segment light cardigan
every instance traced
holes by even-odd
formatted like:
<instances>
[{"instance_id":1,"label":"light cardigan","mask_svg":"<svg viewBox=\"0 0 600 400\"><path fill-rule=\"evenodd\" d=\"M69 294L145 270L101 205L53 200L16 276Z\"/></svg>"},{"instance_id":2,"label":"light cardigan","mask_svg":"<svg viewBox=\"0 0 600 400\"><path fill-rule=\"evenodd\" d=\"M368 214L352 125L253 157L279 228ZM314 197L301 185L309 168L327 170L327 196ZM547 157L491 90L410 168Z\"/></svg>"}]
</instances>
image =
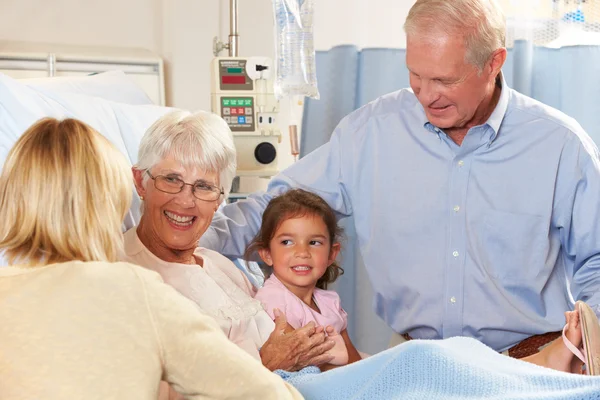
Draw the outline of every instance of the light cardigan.
<instances>
[{"instance_id":1,"label":"light cardigan","mask_svg":"<svg viewBox=\"0 0 600 400\"><path fill-rule=\"evenodd\" d=\"M73 262L30 268L10 267L0 268L0 399L18 400L23 399L119 399L156 400L161 377L188 399L302 399L298 392L228 340L214 321L198 311L195 305L164 283L156 273L127 263Z\"/></svg>"}]
</instances>

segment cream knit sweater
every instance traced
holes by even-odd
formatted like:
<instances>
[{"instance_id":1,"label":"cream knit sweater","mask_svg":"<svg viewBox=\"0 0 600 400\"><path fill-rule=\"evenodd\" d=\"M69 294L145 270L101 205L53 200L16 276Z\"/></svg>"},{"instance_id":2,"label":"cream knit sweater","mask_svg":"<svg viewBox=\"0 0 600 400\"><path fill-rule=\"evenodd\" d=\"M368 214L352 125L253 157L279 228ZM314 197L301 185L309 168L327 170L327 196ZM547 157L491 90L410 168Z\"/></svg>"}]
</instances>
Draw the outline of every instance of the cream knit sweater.
<instances>
[{"instance_id":1,"label":"cream knit sweater","mask_svg":"<svg viewBox=\"0 0 600 400\"><path fill-rule=\"evenodd\" d=\"M213 319L200 313L195 305L162 281L157 273L126 263L80 262L76 261L35 268L0 267L0 400L39 399L49 400L68 399L99 399L156 400L161 378L171 383L175 389L189 399L302 399L297 391L228 340Z\"/></svg>"}]
</instances>

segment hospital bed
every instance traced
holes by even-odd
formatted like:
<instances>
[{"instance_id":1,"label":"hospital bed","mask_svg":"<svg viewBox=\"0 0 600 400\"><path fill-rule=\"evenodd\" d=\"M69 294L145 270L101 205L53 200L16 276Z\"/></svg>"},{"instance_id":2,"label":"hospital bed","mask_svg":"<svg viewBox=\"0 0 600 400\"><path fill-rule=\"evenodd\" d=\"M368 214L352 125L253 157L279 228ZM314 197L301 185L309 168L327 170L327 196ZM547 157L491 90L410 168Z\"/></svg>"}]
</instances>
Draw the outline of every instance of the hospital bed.
<instances>
[{"instance_id":1,"label":"hospital bed","mask_svg":"<svg viewBox=\"0 0 600 400\"><path fill-rule=\"evenodd\" d=\"M21 134L38 119L45 117L66 118L76 118L88 124L102 134L124 154L132 165L136 163L139 144L143 135L153 122L173 109L155 105L141 88L125 73L118 71L111 71L95 75L87 76L17 80L0 73L0 165L3 165L8 153ZM141 202L131 182L133 198L131 207L123 222L123 231L139 223ZM253 262L249 265L242 260L233 260L235 265L244 272L255 286L259 286L262 282L260 270ZM0 266L6 264L0 254Z\"/></svg>"}]
</instances>

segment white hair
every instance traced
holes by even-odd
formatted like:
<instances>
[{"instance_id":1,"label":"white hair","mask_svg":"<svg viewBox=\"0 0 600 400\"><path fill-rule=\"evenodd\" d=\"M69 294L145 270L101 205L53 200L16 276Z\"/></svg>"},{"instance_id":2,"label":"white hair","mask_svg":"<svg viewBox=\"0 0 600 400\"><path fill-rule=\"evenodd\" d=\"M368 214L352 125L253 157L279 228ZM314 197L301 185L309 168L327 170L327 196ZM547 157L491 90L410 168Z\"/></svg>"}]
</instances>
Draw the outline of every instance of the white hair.
<instances>
[{"instance_id":1,"label":"white hair","mask_svg":"<svg viewBox=\"0 0 600 400\"><path fill-rule=\"evenodd\" d=\"M146 132L141 141L138 153L138 161L134 167L140 170L149 170L165 158L169 156L178 161L186 168L199 168L205 171L219 174L219 183L225 193L225 198L229 194L236 169L236 152L231 131L225 121L215 114L203 111L192 113L185 111L176 111L166 114L156 121ZM147 182L147 176L143 183Z\"/></svg>"},{"instance_id":2,"label":"white hair","mask_svg":"<svg viewBox=\"0 0 600 400\"><path fill-rule=\"evenodd\" d=\"M466 56L466 61L476 66L481 71L494 51L505 46L506 27L505 17L500 6L496 0L417 0L410 10L404 26L407 36L414 36L443 33L447 35L463 34L465 38Z\"/></svg>"}]
</instances>

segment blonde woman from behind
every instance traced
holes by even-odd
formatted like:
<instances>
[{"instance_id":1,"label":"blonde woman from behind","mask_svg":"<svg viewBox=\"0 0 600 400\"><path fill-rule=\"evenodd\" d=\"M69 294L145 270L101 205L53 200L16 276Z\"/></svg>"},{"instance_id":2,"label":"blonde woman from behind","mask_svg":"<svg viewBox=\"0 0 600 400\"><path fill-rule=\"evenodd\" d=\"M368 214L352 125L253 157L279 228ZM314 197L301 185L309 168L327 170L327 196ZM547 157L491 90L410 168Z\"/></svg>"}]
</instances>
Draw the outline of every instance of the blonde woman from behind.
<instances>
[{"instance_id":1,"label":"blonde woman from behind","mask_svg":"<svg viewBox=\"0 0 600 400\"><path fill-rule=\"evenodd\" d=\"M287 399L302 398L297 392L228 340L213 320L199 313L193 304L162 282L158 274L130 264L116 262L122 253L121 221L131 203L131 173L127 160L103 137L84 123L71 119L60 121L48 118L39 121L26 131L9 153L0 178L0 249L11 265L0 269L0 399L157 399L161 377L189 399Z\"/></svg>"}]
</instances>

